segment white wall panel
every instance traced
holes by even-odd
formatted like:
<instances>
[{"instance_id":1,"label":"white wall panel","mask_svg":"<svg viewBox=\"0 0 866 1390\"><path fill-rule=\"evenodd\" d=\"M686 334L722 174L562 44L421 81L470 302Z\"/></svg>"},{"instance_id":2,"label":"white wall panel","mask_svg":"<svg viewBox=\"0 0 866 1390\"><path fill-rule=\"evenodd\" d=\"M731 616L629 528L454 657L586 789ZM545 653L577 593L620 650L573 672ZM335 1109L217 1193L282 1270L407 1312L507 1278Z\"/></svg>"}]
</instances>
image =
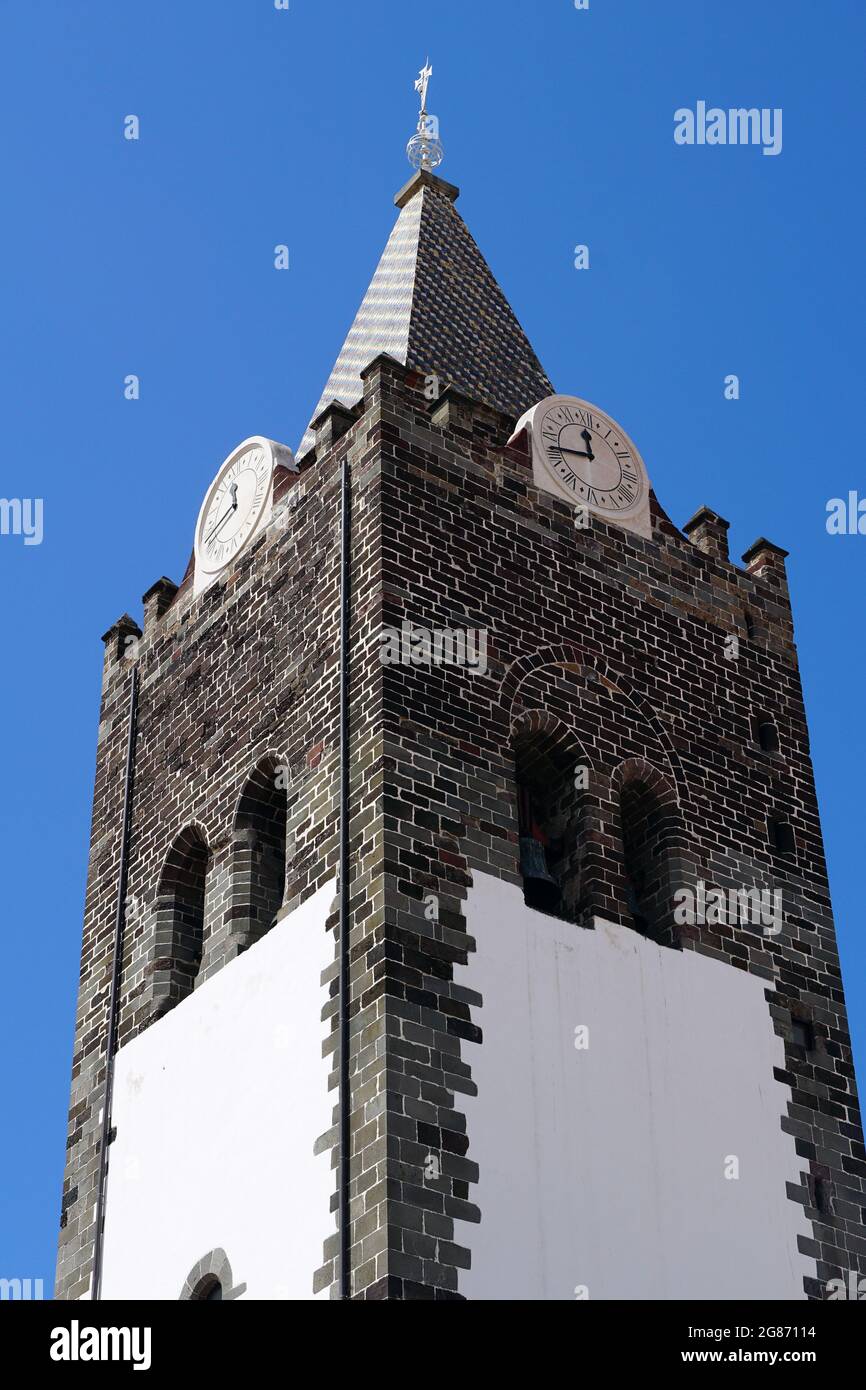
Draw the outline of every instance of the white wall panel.
<instances>
[{"instance_id":1,"label":"white wall panel","mask_svg":"<svg viewBox=\"0 0 866 1390\"><path fill-rule=\"evenodd\" d=\"M786 1182L799 1183L800 1162L780 1123L791 1091L773 1078L773 1068L784 1066L783 1043L774 1033L762 980L704 956L662 948L623 927L599 922L595 930L580 929L526 908L520 890L478 873L467 904L468 928L479 944L460 980L484 995L475 1019L483 1028L483 1045L464 1045L479 1095L465 1099L471 1158L480 1164L481 1226L462 1223L458 1239L472 1250L472 1270L461 1276L461 1291L474 1298L571 1299L577 1285L587 1285L590 1299L802 1299L802 1276L815 1273L815 1263L797 1252L797 1234L813 1235L800 1207L786 1197ZM575 1050L575 1027L589 1026L589 1050ZM739 1159L739 1180L724 1178L726 1157Z\"/></svg>"},{"instance_id":2,"label":"white wall panel","mask_svg":"<svg viewBox=\"0 0 866 1390\"><path fill-rule=\"evenodd\" d=\"M328 1206L334 1183L328 1152L314 1157L313 1144L331 1125L332 1099L327 1090L329 1063L321 1056L325 1029L319 1016L324 1000L319 975L333 960L333 939L323 929L335 889L331 884L300 906L254 946L199 987L162 1020L119 1051L117 1058L113 1120L118 1134L109 1154L103 1298L177 1299L193 1265L213 1248L224 1248L236 1283L247 1284L246 1298L312 1298L312 1274L321 1265L323 1241L336 1228Z\"/></svg>"}]
</instances>

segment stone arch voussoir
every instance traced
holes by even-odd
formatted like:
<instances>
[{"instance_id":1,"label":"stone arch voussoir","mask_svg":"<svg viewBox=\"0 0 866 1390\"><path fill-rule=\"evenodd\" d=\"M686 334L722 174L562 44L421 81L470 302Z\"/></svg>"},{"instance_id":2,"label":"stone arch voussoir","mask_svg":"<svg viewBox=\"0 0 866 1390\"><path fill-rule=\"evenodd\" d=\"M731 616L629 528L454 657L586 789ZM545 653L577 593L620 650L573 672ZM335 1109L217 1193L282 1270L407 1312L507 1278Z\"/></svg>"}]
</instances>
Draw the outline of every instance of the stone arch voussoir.
<instances>
[{"instance_id":1,"label":"stone arch voussoir","mask_svg":"<svg viewBox=\"0 0 866 1390\"><path fill-rule=\"evenodd\" d=\"M209 1281L218 1282L222 1290L222 1297L224 1301L238 1298L246 1289L246 1283L234 1285L231 1266L225 1251L220 1248L215 1248L202 1257L188 1274L178 1301L196 1301L203 1296L200 1291L206 1288Z\"/></svg>"},{"instance_id":2,"label":"stone arch voussoir","mask_svg":"<svg viewBox=\"0 0 866 1390\"><path fill-rule=\"evenodd\" d=\"M508 669L502 683L500 699L509 718L519 698L520 688L529 676L545 667L556 666L566 669L586 680L601 682L611 694L629 704L655 735L669 765L672 784L676 790L677 800L682 803L687 797L687 784L683 768L668 730L651 703L626 676L613 670L604 656L571 643L564 643L543 648L518 658Z\"/></svg>"}]
</instances>

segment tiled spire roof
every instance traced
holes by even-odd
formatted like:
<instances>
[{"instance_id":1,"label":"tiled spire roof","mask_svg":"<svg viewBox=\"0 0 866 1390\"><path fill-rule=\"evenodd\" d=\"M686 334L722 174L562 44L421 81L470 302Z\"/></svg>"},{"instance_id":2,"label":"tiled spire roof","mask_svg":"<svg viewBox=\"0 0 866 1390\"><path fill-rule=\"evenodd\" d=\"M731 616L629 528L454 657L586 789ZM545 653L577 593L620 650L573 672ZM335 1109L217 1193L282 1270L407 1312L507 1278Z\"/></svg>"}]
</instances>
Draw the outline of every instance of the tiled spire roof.
<instances>
[{"instance_id":1,"label":"tiled spire roof","mask_svg":"<svg viewBox=\"0 0 866 1390\"><path fill-rule=\"evenodd\" d=\"M554 390L518 321L454 204L460 190L428 172L419 172L395 198L400 212L383 254L312 419L336 399L349 408L363 397L361 372L378 353L387 353L405 365L440 378L442 389L452 383L465 393L516 417ZM309 427L298 452L303 455L315 442Z\"/></svg>"}]
</instances>

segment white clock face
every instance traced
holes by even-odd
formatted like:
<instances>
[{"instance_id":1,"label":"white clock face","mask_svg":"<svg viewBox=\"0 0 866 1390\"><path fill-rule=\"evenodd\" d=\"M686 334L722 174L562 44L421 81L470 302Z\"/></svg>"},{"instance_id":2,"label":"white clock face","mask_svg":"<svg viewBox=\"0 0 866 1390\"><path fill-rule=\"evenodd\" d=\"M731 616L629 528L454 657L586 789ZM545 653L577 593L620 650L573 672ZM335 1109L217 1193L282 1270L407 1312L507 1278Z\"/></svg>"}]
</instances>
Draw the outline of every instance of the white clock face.
<instances>
[{"instance_id":1,"label":"white clock face","mask_svg":"<svg viewBox=\"0 0 866 1390\"><path fill-rule=\"evenodd\" d=\"M230 455L207 494L199 518L195 542L197 570L205 574L214 574L232 562L254 534L270 501L274 459L269 441L251 438Z\"/></svg>"},{"instance_id":2,"label":"white clock face","mask_svg":"<svg viewBox=\"0 0 866 1390\"><path fill-rule=\"evenodd\" d=\"M576 398L553 397L543 404L533 422L533 438L544 465L574 502L612 516L633 513L644 501L647 489L645 470L636 449L627 436L611 418L593 406Z\"/></svg>"}]
</instances>

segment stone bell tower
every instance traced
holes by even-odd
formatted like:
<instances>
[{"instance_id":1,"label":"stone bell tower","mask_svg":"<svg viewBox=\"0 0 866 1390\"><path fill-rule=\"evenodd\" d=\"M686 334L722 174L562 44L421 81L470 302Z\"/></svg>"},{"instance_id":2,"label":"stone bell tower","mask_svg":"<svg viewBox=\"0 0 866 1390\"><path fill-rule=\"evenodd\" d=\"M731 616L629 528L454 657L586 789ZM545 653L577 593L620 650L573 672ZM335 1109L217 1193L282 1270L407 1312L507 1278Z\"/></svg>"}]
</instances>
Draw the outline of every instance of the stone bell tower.
<instances>
[{"instance_id":1,"label":"stone bell tower","mask_svg":"<svg viewBox=\"0 0 866 1390\"><path fill-rule=\"evenodd\" d=\"M145 593L142 625L124 615L107 633L57 1287L59 1298L825 1298L828 1281L865 1268L866 1166L782 550L763 538L734 564L723 519L704 506L681 532L660 507L637 447L605 410L555 391L456 207L458 190L432 172L430 124L386 249L298 451L250 440L229 458L204 499L192 562L180 587L162 578Z\"/></svg>"}]
</instances>

